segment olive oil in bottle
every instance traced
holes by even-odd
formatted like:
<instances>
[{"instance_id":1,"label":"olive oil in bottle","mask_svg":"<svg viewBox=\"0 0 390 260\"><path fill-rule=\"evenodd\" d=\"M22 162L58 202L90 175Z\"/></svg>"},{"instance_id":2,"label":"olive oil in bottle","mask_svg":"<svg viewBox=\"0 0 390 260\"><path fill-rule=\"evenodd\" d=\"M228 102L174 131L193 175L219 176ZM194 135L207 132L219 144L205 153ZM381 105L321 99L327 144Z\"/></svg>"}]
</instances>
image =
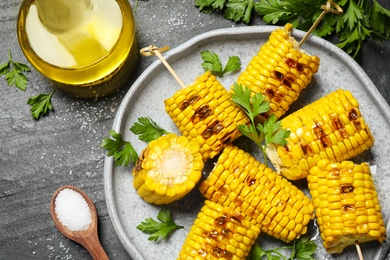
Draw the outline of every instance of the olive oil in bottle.
<instances>
[{"instance_id":1,"label":"olive oil in bottle","mask_svg":"<svg viewBox=\"0 0 390 260\"><path fill-rule=\"evenodd\" d=\"M18 19L18 36L21 47L29 62L44 75L57 83L59 87L80 97L95 98L109 94L122 85L125 80L123 76L131 71L136 61L136 49L134 17L130 6L127 0L25 0L22 4ZM126 73L117 73L121 70L126 70Z\"/></svg>"}]
</instances>

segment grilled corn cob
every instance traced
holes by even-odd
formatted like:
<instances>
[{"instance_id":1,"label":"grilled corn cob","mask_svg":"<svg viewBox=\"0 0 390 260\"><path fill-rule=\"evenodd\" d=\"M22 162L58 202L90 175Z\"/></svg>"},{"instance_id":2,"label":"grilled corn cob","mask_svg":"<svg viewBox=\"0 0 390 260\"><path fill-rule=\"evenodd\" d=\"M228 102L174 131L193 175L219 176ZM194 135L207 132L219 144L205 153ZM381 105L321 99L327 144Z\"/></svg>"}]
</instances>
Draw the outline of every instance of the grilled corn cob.
<instances>
[{"instance_id":1,"label":"grilled corn cob","mask_svg":"<svg viewBox=\"0 0 390 260\"><path fill-rule=\"evenodd\" d=\"M232 145L228 145L219 157L217 163L207 179L200 184L200 190L204 197L225 207L229 207L240 213L247 218L263 232L283 241L288 242L297 238L302 234L306 233L309 221L314 218L314 207L309 198L301 191L284 178L263 165L248 153Z\"/></svg>"},{"instance_id":2,"label":"grilled corn cob","mask_svg":"<svg viewBox=\"0 0 390 260\"><path fill-rule=\"evenodd\" d=\"M311 81L312 75L318 71L320 60L318 56L311 56L302 51L299 47L295 39L291 36L292 24L286 24L284 28L279 28L273 31L270 36L268 41L263 45L249 63L245 70L238 76L237 83L250 88L255 94L260 92L266 96L266 101L270 102L270 110L262 116L266 118L272 113L278 118L284 115L292 103L297 99L301 92Z\"/></svg>"},{"instance_id":3,"label":"grilled corn cob","mask_svg":"<svg viewBox=\"0 0 390 260\"><path fill-rule=\"evenodd\" d=\"M241 214L237 212L233 209L208 200L206 200L193 225L190 230L179 254L179 259L183 260L198 259L220 259L235 260L244 259L249 253L252 246L260 233L260 229L254 225L247 219L243 218Z\"/></svg>"},{"instance_id":4,"label":"grilled corn cob","mask_svg":"<svg viewBox=\"0 0 390 260\"><path fill-rule=\"evenodd\" d=\"M169 204L181 198L193 189L200 178L204 164L201 153L199 151L199 146L196 142L188 140L186 137L173 134L168 134L150 142L146 148L142 152L132 172L134 179L133 184L139 195L148 203L161 204Z\"/></svg>"},{"instance_id":5,"label":"grilled corn cob","mask_svg":"<svg viewBox=\"0 0 390 260\"><path fill-rule=\"evenodd\" d=\"M322 159L311 169L308 178L308 186L315 206L316 216L324 246L329 253L341 253L344 248L357 242L360 243L374 240L385 241L386 231L376 190L371 174L369 165L366 163L356 165L351 161L344 161L340 163L333 163L327 159Z\"/></svg>"},{"instance_id":6,"label":"grilled corn cob","mask_svg":"<svg viewBox=\"0 0 390 260\"><path fill-rule=\"evenodd\" d=\"M307 177L310 168L314 167L320 159L329 159L333 161L339 162L350 159L371 147L374 142L374 138L371 133L360 112L358 102L349 91L339 89L329 94L293 113L287 116L281 120L282 127L291 131L290 135L287 139L287 145L283 146L271 145L267 147L267 154L277 171L290 180L295 180Z\"/></svg>"},{"instance_id":7,"label":"grilled corn cob","mask_svg":"<svg viewBox=\"0 0 390 260\"><path fill-rule=\"evenodd\" d=\"M170 98L164 101L166 111L175 123L183 135L199 143L201 152L204 160L211 158L220 153L227 143L231 142L241 135L240 131L236 128L238 124L247 124L249 120L241 108L232 102L229 92L225 89L211 72L208 71L196 79L195 83L185 88L178 91Z\"/></svg>"}]
</instances>

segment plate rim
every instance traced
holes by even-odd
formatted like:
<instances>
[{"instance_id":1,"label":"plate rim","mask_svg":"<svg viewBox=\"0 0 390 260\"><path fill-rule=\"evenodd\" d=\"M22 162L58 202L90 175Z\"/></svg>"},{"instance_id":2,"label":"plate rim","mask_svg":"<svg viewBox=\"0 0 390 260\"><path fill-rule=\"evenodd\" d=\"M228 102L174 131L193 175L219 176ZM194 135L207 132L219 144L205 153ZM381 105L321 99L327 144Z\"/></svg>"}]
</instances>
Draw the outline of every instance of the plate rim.
<instances>
[{"instance_id":1,"label":"plate rim","mask_svg":"<svg viewBox=\"0 0 390 260\"><path fill-rule=\"evenodd\" d=\"M183 52L200 44L206 43L218 37L230 37L239 34L246 35L270 33L277 28L281 28L283 26L273 25L252 25L254 26L242 27L223 28L209 31L198 35L188 40L163 54L163 56L168 62L175 58ZM115 166L112 157L105 156L104 161L104 189L106 204L111 222L118 237L124 248L132 259L145 259L136 247L132 244L119 220L118 210L115 201L113 191L113 170ZM373 100L377 101L377 106L384 112L383 116L390 121L390 106L386 101L367 74L353 58L334 44L324 39L311 34L307 41L315 45L319 45L335 54L355 72L359 75L363 87ZM124 97L118 109L111 129L120 133L125 115L127 114L125 110L128 106L131 100L137 93L140 89L141 84L147 79L153 71L164 67L161 61L157 59L145 69L132 85ZM303 38L306 32L298 29L293 29L292 36L296 39ZM389 245L380 247L376 254L383 256L388 252ZM387 218L387 228L390 229L390 222Z\"/></svg>"}]
</instances>

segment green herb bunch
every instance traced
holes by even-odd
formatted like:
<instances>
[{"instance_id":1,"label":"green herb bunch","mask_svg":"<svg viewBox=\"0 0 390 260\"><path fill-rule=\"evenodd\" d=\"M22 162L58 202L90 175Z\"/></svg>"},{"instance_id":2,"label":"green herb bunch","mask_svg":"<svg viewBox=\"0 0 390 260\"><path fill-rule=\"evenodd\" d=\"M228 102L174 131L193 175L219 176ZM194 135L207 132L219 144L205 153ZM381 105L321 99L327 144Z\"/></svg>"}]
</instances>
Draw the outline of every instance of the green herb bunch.
<instances>
[{"instance_id":1,"label":"green herb bunch","mask_svg":"<svg viewBox=\"0 0 390 260\"><path fill-rule=\"evenodd\" d=\"M343 9L343 13L337 14L328 13L312 33L320 37L332 35L337 37L338 41L337 45L355 58L361 48L363 43L366 39L370 38L376 41L386 41L390 39L390 10L383 7L375 0L333 0ZM322 12L321 6L326 4L328 0L221 0L195 0L195 4L202 12L210 14L217 10L223 11L225 18L237 22L249 24L253 15L259 15L265 23L270 24L284 25L286 23L291 23L295 28L307 31Z\"/></svg>"}]
</instances>

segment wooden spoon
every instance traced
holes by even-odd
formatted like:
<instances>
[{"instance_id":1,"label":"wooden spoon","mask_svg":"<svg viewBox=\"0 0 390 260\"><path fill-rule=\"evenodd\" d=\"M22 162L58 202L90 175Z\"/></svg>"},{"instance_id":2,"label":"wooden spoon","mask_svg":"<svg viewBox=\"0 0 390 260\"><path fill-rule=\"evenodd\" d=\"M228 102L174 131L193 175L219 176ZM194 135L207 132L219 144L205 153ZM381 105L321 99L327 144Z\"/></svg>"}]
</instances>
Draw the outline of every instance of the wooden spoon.
<instances>
[{"instance_id":1,"label":"wooden spoon","mask_svg":"<svg viewBox=\"0 0 390 260\"><path fill-rule=\"evenodd\" d=\"M83 191L78 188L73 186L68 185L58 188L54 193L51 200L50 207L51 214L55 225L62 234L72 240L82 245L91 255L95 260L110 260L103 248L99 240L98 235L98 218L97 214L96 209L91 199ZM88 228L81 231L72 231L62 224L58 218L55 209L55 200L57 196L60 191L67 188L75 190L77 192L84 198L88 205L90 210L92 220Z\"/></svg>"}]
</instances>

